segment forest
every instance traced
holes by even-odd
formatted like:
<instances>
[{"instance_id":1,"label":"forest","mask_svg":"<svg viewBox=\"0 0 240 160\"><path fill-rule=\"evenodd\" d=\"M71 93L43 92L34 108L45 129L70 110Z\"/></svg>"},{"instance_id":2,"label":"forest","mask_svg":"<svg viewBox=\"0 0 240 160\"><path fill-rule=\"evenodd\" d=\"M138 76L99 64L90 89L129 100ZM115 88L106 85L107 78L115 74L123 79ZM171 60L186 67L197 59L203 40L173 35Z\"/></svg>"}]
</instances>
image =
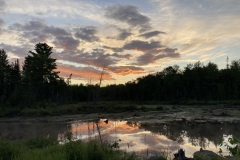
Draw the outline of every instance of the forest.
<instances>
[{"instance_id":1,"label":"forest","mask_svg":"<svg viewBox=\"0 0 240 160\"><path fill-rule=\"evenodd\" d=\"M240 60L234 60L229 63L227 61L226 67L222 69L219 69L217 64L210 62L205 65L201 62L197 62L193 64L189 64L183 69L176 65L170 66L156 73L144 76L123 84L108 85L103 87L98 84L89 84L85 85L81 84L77 85L76 84L72 85L69 83L70 79L64 80L55 69L57 68L56 59L51 57L52 51L53 48L44 43L39 43L35 45L34 51L29 51L29 54L25 58L23 65L21 68L18 59L14 63L10 63L7 54L4 49L0 49L0 107L15 106L29 107L36 103L43 102L53 103L57 105L84 102L91 102L96 103L100 101L132 101L136 102L147 101L161 102L178 103L189 101L224 101L240 100Z\"/></svg>"}]
</instances>

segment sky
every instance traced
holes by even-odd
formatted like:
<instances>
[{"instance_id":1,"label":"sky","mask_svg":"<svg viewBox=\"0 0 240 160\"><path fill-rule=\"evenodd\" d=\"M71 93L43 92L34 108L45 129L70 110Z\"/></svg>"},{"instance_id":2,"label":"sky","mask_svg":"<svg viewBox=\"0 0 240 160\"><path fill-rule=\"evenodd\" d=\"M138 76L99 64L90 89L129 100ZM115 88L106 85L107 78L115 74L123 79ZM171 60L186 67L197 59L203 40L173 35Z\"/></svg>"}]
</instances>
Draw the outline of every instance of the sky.
<instances>
[{"instance_id":1,"label":"sky","mask_svg":"<svg viewBox=\"0 0 240 160\"><path fill-rule=\"evenodd\" d=\"M72 84L97 84L103 70L103 85L114 84L123 84L145 75L158 72L167 67L176 64L182 69L188 64L200 61L205 64L212 62L217 63L220 69L226 67L226 60L229 56L229 61L239 59L240 43L240 0L70 0L66 1L60 0L20 0L0 0L0 48L5 50L11 63L17 59L19 59L22 65L25 56L29 55L29 50L33 51L35 45L40 42L46 43L53 48L53 52L52 57L57 59L57 70L60 71L60 76L66 78L72 73Z\"/></svg>"}]
</instances>

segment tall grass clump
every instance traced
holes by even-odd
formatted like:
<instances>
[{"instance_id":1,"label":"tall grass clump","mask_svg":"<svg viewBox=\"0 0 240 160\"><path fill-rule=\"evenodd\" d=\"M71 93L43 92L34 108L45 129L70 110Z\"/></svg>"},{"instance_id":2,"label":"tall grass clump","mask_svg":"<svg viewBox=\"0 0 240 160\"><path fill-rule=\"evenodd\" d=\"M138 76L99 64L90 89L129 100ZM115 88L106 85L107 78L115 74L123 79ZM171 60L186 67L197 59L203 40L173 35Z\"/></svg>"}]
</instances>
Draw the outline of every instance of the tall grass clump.
<instances>
[{"instance_id":1,"label":"tall grass clump","mask_svg":"<svg viewBox=\"0 0 240 160\"><path fill-rule=\"evenodd\" d=\"M58 143L55 143L57 142L52 139L48 138L35 137L37 138L33 138L25 142L25 145L30 149L37 149L46 148L50 146L52 146Z\"/></svg>"},{"instance_id":2,"label":"tall grass clump","mask_svg":"<svg viewBox=\"0 0 240 160\"><path fill-rule=\"evenodd\" d=\"M0 140L0 160L58 160L114 160L136 160L141 159L134 154L130 154L120 150L109 142L101 142L94 140L88 142L82 141L71 141L63 145L58 144L57 142L47 138L36 138L28 140L14 141Z\"/></svg>"},{"instance_id":3,"label":"tall grass clump","mask_svg":"<svg viewBox=\"0 0 240 160\"><path fill-rule=\"evenodd\" d=\"M0 160L10 160L14 159L14 158L17 154L17 150L12 143L9 142L5 140L1 140L0 143Z\"/></svg>"}]
</instances>

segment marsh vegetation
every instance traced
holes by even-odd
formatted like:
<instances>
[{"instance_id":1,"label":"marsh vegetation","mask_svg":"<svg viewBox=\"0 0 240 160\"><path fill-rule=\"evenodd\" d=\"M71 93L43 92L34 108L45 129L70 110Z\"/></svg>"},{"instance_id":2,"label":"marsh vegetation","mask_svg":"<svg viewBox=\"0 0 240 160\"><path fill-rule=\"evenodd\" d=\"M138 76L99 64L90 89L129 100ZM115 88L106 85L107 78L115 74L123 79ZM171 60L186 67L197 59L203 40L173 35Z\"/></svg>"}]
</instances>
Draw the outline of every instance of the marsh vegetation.
<instances>
[{"instance_id":1,"label":"marsh vegetation","mask_svg":"<svg viewBox=\"0 0 240 160\"><path fill-rule=\"evenodd\" d=\"M140 158L134 154L128 154L113 147L108 143L101 144L97 141L91 141L87 142L79 141L75 142L71 141L68 144L60 145L55 141L48 138L34 138L34 139L18 141L14 141L0 140L0 160L25 160L29 159L34 160L57 160L55 159L62 160L113 160L111 159L120 160L136 160Z\"/></svg>"}]
</instances>

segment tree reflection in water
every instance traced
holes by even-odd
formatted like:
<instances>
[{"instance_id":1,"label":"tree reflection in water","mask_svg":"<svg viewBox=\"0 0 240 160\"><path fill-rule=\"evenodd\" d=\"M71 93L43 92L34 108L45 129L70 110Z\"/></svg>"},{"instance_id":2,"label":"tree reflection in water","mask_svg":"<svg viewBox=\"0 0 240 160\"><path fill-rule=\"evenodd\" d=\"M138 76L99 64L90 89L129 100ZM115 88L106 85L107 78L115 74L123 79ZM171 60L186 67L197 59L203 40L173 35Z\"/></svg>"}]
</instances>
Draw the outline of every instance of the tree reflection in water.
<instances>
[{"instance_id":1,"label":"tree reflection in water","mask_svg":"<svg viewBox=\"0 0 240 160\"><path fill-rule=\"evenodd\" d=\"M224 139L224 135L231 135L235 138L240 138L240 129L239 124L229 123L202 123L183 121L179 122L175 121L163 124L151 123L148 124L134 121L115 121L109 120L107 124L104 120L100 120L98 124L102 139L112 142L119 142L120 149L128 151L141 152L148 155L156 153L150 150L155 147L159 150L167 149L174 152L181 148L186 149L186 156L191 156L193 153L201 148L205 148L217 152L221 143ZM70 130L75 141L79 139L84 140L99 139L99 134L97 130L96 123L93 121L82 122L84 121L74 121L72 122L37 122L0 123L0 137L4 137L8 139L16 139L29 138L39 136L48 136L64 141L66 137L64 136Z\"/></svg>"},{"instance_id":2,"label":"tree reflection in water","mask_svg":"<svg viewBox=\"0 0 240 160\"><path fill-rule=\"evenodd\" d=\"M232 137L240 138L240 129L239 124L230 123L224 122L226 123L216 123L218 122L212 123L206 123L208 122L202 123L188 123L184 121L180 122L172 122L167 124L142 124L141 123L140 128L150 131L157 134L163 135L172 140L172 141L176 141L180 143L183 142L184 137L187 137L190 143L194 146L198 146L204 148L208 147L210 142L213 142L215 146L219 146L223 141L224 139L224 135L232 135Z\"/></svg>"}]
</instances>

